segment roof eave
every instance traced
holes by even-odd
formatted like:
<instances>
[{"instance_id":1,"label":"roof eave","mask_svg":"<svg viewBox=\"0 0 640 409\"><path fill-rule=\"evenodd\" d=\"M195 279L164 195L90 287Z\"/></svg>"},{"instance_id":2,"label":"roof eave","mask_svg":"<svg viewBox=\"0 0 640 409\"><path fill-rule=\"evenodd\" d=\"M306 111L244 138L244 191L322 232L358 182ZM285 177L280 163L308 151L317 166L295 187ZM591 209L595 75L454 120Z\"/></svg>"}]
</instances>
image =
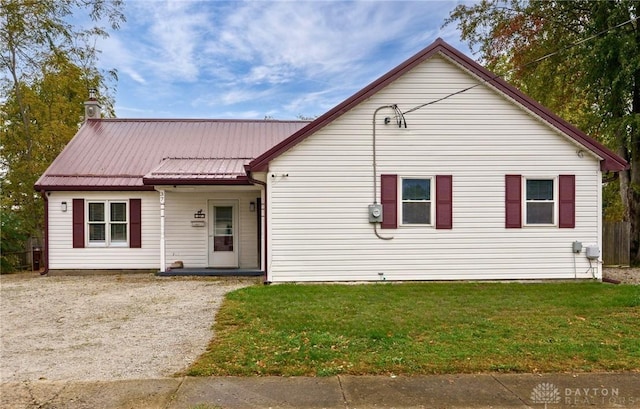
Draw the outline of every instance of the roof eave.
<instances>
[{"instance_id":1,"label":"roof eave","mask_svg":"<svg viewBox=\"0 0 640 409\"><path fill-rule=\"evenodd\" d=\"M607 159L602 159L600 162L600 170L603 171L614 172L618 172L626 170L630 168L630 164L625 161L623 164L618 161L610 158Z\"/></svg>"},{"instance_id":2,"label":"roof eave","mask_svg":"<svg viewBox=\"0 0 640 409\"><path fill-rule=\"evenodd\" d=\"M188 178L143 178L143 182L146 186L165 185L187 185L191 186L196 185L208 186L215 185L251 185L251 184L246 176L238 176L234 178L216 179L194 178L186 179Z\"/></svg>"},{"instance_id":3,"label":"roof eave","mask_svg":"<svg viewBox=\"0 0 640 409\"><path fill-rule=\"evenodd\" d=\"M33 186L35 190L40 192L45 191L45 192L52 191L154 191L153 186L129 186L107 185L103 186L87 185L47 185L37 184Z\"/></svg>"}]
</instances>

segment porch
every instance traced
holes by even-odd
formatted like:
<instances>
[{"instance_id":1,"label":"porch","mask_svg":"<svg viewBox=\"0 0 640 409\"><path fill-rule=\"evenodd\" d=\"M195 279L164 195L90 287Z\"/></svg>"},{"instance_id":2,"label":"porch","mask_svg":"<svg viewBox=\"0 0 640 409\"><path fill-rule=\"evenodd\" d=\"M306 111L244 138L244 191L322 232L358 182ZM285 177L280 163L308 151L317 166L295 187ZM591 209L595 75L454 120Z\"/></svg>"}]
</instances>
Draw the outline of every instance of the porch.
<instances>
[{"instance_id":1,"label":"porch","mask_svg":"<svg viewBox=\"0 0 640 409\"><path fill-rule=\"evenodd\" d=\"M257 277L264 276L264 271L257 269L244 269L240 268L236 269L230 268L225 269L215 268L178 268L174 269L168 269L164 272L160 271L156 272L156 276L164 277L177 276L188 276L211 277Z\"/></svg>"},{"instance_id":2,"label":"porch","mask_svg":"<svg viewBox=\"0 0 640 409\"><path fill-rule=\"evenodd\" d=\"M160 257L159 276L260 276L264 274L262 255L263 251L263 192L254 186L170 186L156 187L160 192Z\"/></svg>"}]
</instances>

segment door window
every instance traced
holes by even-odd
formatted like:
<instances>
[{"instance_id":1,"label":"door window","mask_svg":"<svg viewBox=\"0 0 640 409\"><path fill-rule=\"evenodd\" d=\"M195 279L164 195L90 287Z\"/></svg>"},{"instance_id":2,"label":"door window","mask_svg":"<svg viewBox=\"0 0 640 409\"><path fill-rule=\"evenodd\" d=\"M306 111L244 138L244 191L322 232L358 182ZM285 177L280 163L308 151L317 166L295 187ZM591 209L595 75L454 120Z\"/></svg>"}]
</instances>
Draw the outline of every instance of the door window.
<instances>
[{"instance_id":1,"label":"door window","mask_svg":"<svg viewBox=\"0 0 640 409\"><path fill-rule=\"evenodd\" d=\"M233 226L233 206L214 206L214 251L233 251L233 239L234 235Z\"/></svg>"}]
</instances>

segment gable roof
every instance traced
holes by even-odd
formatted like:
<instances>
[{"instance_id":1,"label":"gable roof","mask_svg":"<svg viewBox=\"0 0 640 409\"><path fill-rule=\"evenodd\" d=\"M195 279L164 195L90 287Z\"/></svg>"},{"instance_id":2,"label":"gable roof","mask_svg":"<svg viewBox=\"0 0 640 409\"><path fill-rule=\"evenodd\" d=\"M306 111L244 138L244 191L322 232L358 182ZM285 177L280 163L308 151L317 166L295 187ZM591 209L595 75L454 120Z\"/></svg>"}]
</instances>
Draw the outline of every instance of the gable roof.
<instances>
[{"instance_id":1,"label":"gable roof","mask_svg":"<svg viewBox=\"0 0 640 409\"><path fill-rule=\"evenodd\" d=\"M249 184L243 167L251 160L305 126L309 122L297 121L250 120L175 120L153 119L101 119L86 121L75 136L34 185L37 190L153 190L152 184Z\"/></svg>"},{"instance_id":2,"label":"gable roof","mask_svg":"<svg viewBox=\"0 0 640 409\"><path fill-rule=\"evenodd\" d=\"M251 161L248 167L249 171L263 171L268 169L269 162L276 158L319 130L323 128L391 83L418 65L439 53L447 57L466 69L497 90L526 108L558 130L588 149L601 159L601 170L612 171L625 170L629 166L625 160L610 150L558 116L499 77L451 46L439 37L436 41L352 96L292 135Z\"/></svg>"}]
</instances>

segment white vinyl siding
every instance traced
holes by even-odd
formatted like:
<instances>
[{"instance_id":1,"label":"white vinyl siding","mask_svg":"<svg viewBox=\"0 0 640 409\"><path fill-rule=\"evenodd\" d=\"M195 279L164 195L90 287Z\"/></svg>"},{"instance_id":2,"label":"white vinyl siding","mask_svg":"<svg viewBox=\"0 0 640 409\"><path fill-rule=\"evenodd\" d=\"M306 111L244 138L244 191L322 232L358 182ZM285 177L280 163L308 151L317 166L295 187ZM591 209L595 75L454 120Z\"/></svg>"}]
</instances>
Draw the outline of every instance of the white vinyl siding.
<instances>
[{"instance_id":1,"label":"white vinyl siding","mask_svg":"<svg viewBox=\"0 0 640 409\"><path fill-rule=\"evenodd\" d=\"M58 192L54 191L48 196L49 206L49 269L53 270L136 269L157 269L159 265L159 201L157 192ZM73 248L72 226L73 206L73 198L83 199L86 209L91 202L105 203L105 208L109 211L108 203L127 203L130 198L141 198L142 248L129 248L125 245L105 247L104 244L98 246L88 245L84 248ZM67 202L67 212L61 212L61 202ZM86 227L85 232L85 240L89 244L89 233ZM85 226L89 224L88 213L85 213ZM126 206L126 218L129 218L129 206Z\"/></svg>"},{"instance_id":2,"label":"white vinyl siding","mask_svg":"<svg viewBox=\"0 0 640 409\"><path fill-rule=\"evenodd\" d=\"M379 240L368 220L367 206L373 202L372 147L371 123L373 110L383 105L394 104L405 110L476 84L477 79L446 59L435 56L271 162L268 176L269 281L372 280L413 280L587 278L588 261L582 253L574 257L570 247L573 241L600 245L600 173L598 159L590 155L577 156L578 145L485 84L406 115L408 129L383 124L384 116L394 116L393 110L381 111L377 118L377 179L382 174L413 175L449 174L453 176L453 229L437 230L427 226L378 230L393 240ZM550 175L571 174L576 176L576 228L565 229L531 226L521 229L505 229L505 178L506 174L520 174L530 178L546 178Z\"/></svg>"},{"instance_id":3,"label":"white vinyl siding","mask_svg":"<svg viewBox=\"0 0 640 409\"><path fill-rule=\"evenodd\" d=\"M158 192L51 192L49 199L49 268L53 270L72 270L85 269L89 270L128 269L146 269L159 270L160 262L160 205ZM260 195L260 191L234 192L178 192L166 191L165 210L166 261L168 266L175 261L182 261L185 267L202 268L208 267L207 240L208 209L207 204L209 200L238 200L239 208L239 268L259 268L257 234L257 213L260 209L250 212L250 202L255 202ZM86 205L91 202L123 202L133 198L141 198L142 248L113 247L98 247L72 248L72 205L74 197L84 199ZM194 213L201 209L206 214L205 227L193 227L190 221L194 220ZM65 213L61 211L61 202L67 202L68 209ZM86 232L85 240L89 237ZM85 223L89 223L86 216Z\"/></svg>"}]
</instances>

